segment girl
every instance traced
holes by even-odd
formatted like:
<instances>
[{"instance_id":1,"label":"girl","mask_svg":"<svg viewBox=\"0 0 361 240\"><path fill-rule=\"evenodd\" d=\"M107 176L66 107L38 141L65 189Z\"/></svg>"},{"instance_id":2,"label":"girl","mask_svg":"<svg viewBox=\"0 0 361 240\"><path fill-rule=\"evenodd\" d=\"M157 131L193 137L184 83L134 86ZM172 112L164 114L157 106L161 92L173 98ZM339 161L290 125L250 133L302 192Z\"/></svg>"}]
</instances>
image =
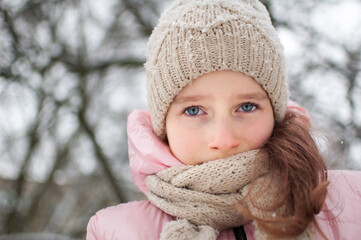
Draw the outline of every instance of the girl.
<instances>
[{"instance_id":1,"label":"girl","mask_svg":"<svg viewBox=\"0 0 361 240\"><path fill-rule=\"evenodd\" d=\"M128 118L129 153L132 176L135 183L146 195L149 200L124 204L102 210L92 217L88 225L87 239L232 239L356 239L361 233L359 213L361 209L361 174L357 172L341 171L327 171L323 160L310 134L309 123L305 111L300 107L288 105L289 94L285 77L284 58L281 45L266 9L258 0L176 0L163 14L150 38L146 64L149 113L135 110Z\"/></svg>"}]
</instances>

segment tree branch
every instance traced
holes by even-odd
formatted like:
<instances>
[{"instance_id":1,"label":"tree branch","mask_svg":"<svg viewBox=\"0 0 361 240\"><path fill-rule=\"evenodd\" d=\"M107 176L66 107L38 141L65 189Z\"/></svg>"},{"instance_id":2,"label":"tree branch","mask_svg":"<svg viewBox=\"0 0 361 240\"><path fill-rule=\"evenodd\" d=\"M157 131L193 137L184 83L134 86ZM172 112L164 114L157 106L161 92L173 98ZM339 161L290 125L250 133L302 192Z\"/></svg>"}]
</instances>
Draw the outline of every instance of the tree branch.
<instances>
[{"instance_id":1,"label":"tree branch","mask_svg":"<svg viewBox=\"0 0 361 240\"><path fill-rule=\"evenodd\" d=\"M85 131L94 147L95 153L98 160L101 165L102 166L106 176L114 191L120 203L126 202L127 198L122 189L121 189L117 183L117 180L114 175L109 164L109 160L107 156L106 156L99 143L97 142L95 134L92 127L91 127L86 118L85 113L85 109L81 109L78 113L78 118L81 125Z\"/></svg>"}]
</instances>

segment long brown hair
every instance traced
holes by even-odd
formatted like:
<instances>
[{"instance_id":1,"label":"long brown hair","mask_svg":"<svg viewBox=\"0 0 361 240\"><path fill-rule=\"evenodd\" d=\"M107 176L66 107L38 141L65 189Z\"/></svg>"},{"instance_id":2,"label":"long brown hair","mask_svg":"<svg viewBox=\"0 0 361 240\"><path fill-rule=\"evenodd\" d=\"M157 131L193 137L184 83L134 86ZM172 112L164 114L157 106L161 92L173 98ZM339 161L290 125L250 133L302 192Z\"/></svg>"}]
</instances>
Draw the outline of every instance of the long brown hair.
<instances>
[{"instance_id":1,"label":"long brown hair","mask_svg":"<svg viewBox=\"0 0 361 240\"><path fill-rule=\"evenodd\" d=\"M262 149L268 154L269 162L269 171L276 174L278 181L281 181L280 188L277 192L277 198L271 204L270 209L277 209L286 201L290 201L291 215L289 216L274 217L267 219L261 219L248 213L247 215L256 222L259 228L269 235L280 238L285 237L295 237L305 231L308 226L313 225L320 233L324 237L324 235L318 226L315 218L315 214L319 213L324 202L327 192L327 170L326 165L317 145L310 132L309 125L304 123L308 121L301 116L289 112L281 123L276 124L272 135ZM258 194L250 194L252 191L252 186L249 192L249 196L257 198ZM252 199L256 202L258 199Z\"/></svg>"}]
</instances>

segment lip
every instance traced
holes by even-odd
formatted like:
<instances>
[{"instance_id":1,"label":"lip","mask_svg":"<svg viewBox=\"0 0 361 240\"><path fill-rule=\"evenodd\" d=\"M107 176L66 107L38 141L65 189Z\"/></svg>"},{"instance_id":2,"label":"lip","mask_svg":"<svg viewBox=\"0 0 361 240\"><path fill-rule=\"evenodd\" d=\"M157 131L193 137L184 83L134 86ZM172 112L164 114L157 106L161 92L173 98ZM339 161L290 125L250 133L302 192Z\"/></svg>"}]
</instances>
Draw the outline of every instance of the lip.
<instances>
[{"instance_id":1,"label":"lip","mask_svg":"<svg viewBox=\"0 0 361 240\"><path fill-rule=\"evenodd\" d=\"M252 149L248 150L242 151L236 151L222 154L218 154L215 156L210 157L205 160L202 160L196 163L195 165L197 164L201 164L207 162L223 159L224 159L235 156L235 155L249 151L254 150Z\"/></svg>"}]
</instances>

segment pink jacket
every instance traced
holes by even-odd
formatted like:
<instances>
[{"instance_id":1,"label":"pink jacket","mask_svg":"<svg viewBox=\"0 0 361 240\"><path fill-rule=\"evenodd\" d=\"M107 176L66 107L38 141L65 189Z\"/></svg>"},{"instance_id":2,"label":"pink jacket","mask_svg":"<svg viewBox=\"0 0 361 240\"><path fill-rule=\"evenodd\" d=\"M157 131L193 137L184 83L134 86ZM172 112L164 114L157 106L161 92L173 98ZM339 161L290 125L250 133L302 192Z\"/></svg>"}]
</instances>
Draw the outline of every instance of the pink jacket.
<instances>
[{"instance_id":1,"label":"pink jacket","mask_svg":"<svg viewBox=\"0 0 361 240\"><path fill-rule=\"evenodd\" d=\"M143 201L133 202L122 204L104 209L97 212L89 221L87 231L87 240L121 240L125 239L140 240L151 240L159 239L163 226L174 218L151 204L147 199ZM329 171L329 179L331 183L328 188L328 194L323 209L317 216L317 222L328 239L359 239L361 235L361 172L351 171ZM171 153L167 145L153 134L150 119L148 113L137 110L128 117L128 127L130 166L132 177L135 183L142 192L146 193L145 177L150 174L153 174L164 168L179 165L183 165ZM234 231L231 229L221 232L217 240L235 240ZM253 234L254 230L252 222L244 226L247 237L250 240L254 239ZM322 239L318 234L315 239Z\"/></svg>"}]
</instances>

